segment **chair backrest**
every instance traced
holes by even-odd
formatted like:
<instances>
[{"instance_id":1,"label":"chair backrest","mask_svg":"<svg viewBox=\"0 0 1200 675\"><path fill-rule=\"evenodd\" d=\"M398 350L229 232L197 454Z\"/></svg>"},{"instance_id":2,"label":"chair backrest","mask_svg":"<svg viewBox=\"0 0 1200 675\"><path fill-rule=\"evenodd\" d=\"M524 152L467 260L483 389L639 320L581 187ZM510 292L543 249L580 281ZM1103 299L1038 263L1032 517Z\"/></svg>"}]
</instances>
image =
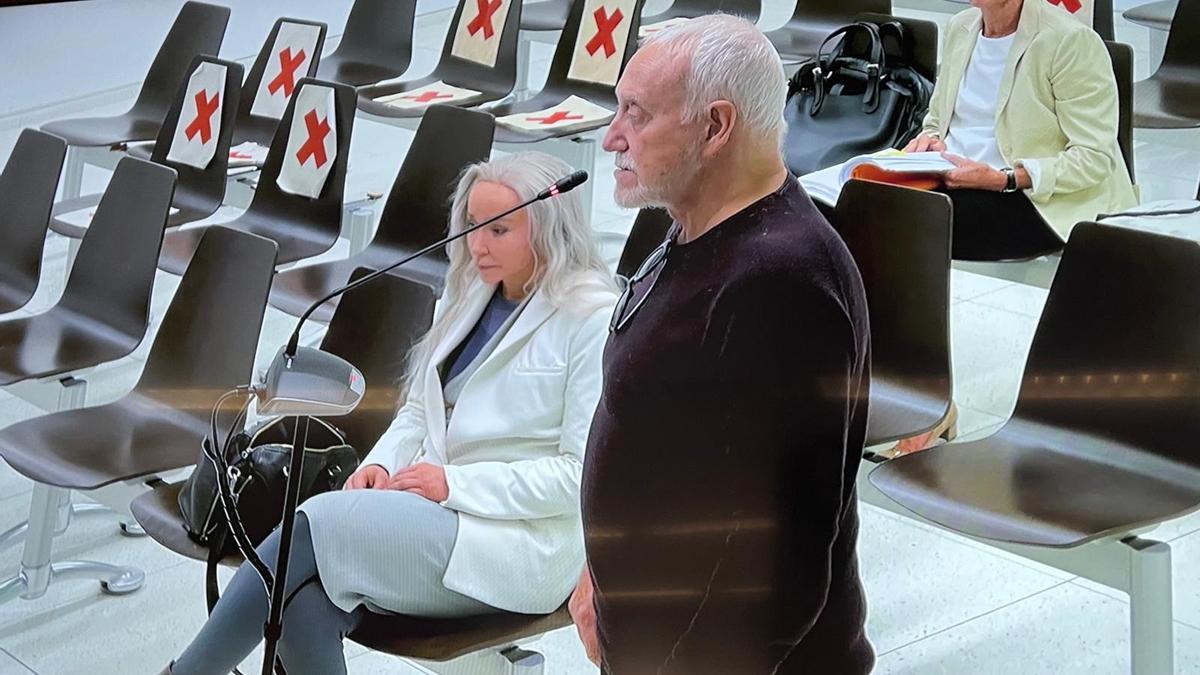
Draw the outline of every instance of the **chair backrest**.
<instances>
[{"instance_id":1,"label":"chair backrest","mask_svg":"<svg viewBox=\"0 0 1200 675\"><path fill-rule=\"evenodd\" d=\"M136 391L198 417L206 415L219 394L236 386L249 383L275 263L276 244L267 239L214 224L206 229L161 322Z\"/></svg>"},{"instance_id":2,"label":"chair backrest","mask_svg":"<svg viewBox=\"0 0 1200 675\"><path fill-rule=\"evenodd\" d=\"M1178 0L1167 39L1163 60L1160 67L1176 67L1185 68L1194 73L1200 66L1200 52L1195 48L1200 41L1200 0Z\"/></svg>"},{"instance_id":3,"label":"chair backrest","mask_svg":"<svg viewBox=\"0 0 1200 675\"><path fill-rule=\"evenodd\" d=\"M854 19L882 23L892 21L897 22L904 26L908 34L908 41L903 46L903 53L898 55L908 64L932 82L936 82L939 38L938 25L934 22L906 17L892 16L889 7L888 12L862 12ZM885 40L885 47L890 55L893 46L889 40ZM883 0L884 3L890 5L890 0Z\"/></svg>"},{"instance_id":4,"label":"chair backrest","mask_svg":"<svg viewBox=\"0 0 1200 675\"><path fill-rule=\"evenodd\" d=\"M255 193L247 211L281 222L289 222L297 228L311 231L318 230L336 239L340 231L344 189L351 138L356 106L356 96L352 86L305 78L296 83L296 94L292 97L284 116L274 135ZM286 162L317 163L321 157L289 156L288 150L291 131L294 125L307 130L309 121L304 110L297 114L297 102L303 89L309 86L327 87L334 91L334 119L328 126L336 135L336 153L330 160L332 166L317 198L313 199L286 192L279 187L279 179ZM320 119L320 123L330 123L329 119Z\"/></svg>"},{"instance_id":5,"label":"chair backrest","mask_svg":"<svg viewBox=\"0 0 1200 675\"><path fill-rule=\"evenodd\" d=\"M1115 41L1114 18L1114 9L1112 0L1093 0L1092 10L1093 16L1092 27L1100 36L1103 40L1110 41Z\"/></svg>"},{"instance_id":6,"label":"chair backrest","mask_svg":"<svg viewBox=\"0 0 1200 675\"><path fill-rule=\"evenodd\" d=\"M1118 143L1131 179L1135 181L1135 169L1133 135L1133 50L1130 45L1106 40L1105 43L1111 60L1117 88L1119 114L1118 119Z\"/></svg>"},{"instance_id":7,"label":"chair backrest","mask_svg":"<svg viewBox=\"0 0 1200 675\"><path fill-rule=\"evenodd\" d=\"M620 75L638 47L638 34L644 0L627 0L621 3L628 11L622 11L614 2L611 8L602 3L590 12L587 0L573 0L571 9L553 55L543 94L554 93L563 97L574 94L607 108L616 109L615 87ZM589 58L598 60L602 55L606 59L621 59L616 68L604 66L605 72L584 72L595 65L578 67ZM618 53L620 41L618 35L625 35L624 49Z\"/></svg>"},{"instance_id":8,"label":"chair backrest","mask_svg":"<svg viewBox=\"0 0 1200 675\"><path fill-rule=\"evenodd\" d=\"M407 356L413 344L427 332L432 322L436 293L427 285L401 277L386 275L343 296L334 314L322 343L323 350L341 357L356 366L363 374L366 384L365 398L351 414L329 420L344 432L349 443L364 457L390 424L398 408L401 381L407 366ZM372 270L359 267L351 277L355 281Z\"/></svg>"},{"instance_id":9,"label":"chair backrest","mask_svg":"<svg viewBox=\"0 0 1200 675\"><path fill-rule=\"evenodd\" d=\"M668 13L675 16L695 17L720 12L739 16L753 22L757 20L761 13L762 5L762 0L675 0L670 7Z\"/></svg>"},{"instance_id":10,"label":"chair backrest","mask_svg":"<svg viewBox=\"0 0 1200 675\"><path fill-rule=\"evenodd\" d=\"M414 22L416 0L355 0L335 51L328 56L376 66L382 70L378 79L385 79L402 75L411 61ZM338 80L336 73L330 73L328 79Z\"/></svg>"},{"instance_id":11,"label":"chair backrest","mask_svg":"<svg viewBox=\"0 0 1200 675\"><path fill-rule=\"evenodd\" d=\"M671 227L672 219L666 209L650 208L643 208L638 213L622 251L616 270L616 274L627 279L633 275L652 251L664 241Z\"/></svg>"},{"instance_id":12,"label":"chair backrest","mask_svg":"<svg viewBox=\"0 0 1200 675\"><path fill-rule=\"evenodd\" d=\"M845 241L861 272L869 308L872 339L872 377L889 379L950 401L951 372L949 323L952 205L947 195L861 180L851 180L841 189L832 224Z\"/></svg>"},{"instance_id":13,"label":"chair backrest","mask_svg":"<svg viewBox=\"0 0 1200 675\"><path fill-rule=\"evenodd\" d=\"M851 0L847 2L839 0L796 0L788 25L812 23L837 26L852 23L859 15L866 14L885 16L893 20L902 18L892 16L892 0Z\"/></svg>"},{"instance_id":14,"label":"chair backrest","mask_svg":"<svg viewBox=\"0 0 1200 675\"><path fill-rule=\"evenodd\" d=\"M451 80L468 85L472 82L483 80L505 83L515 83L517 70L517 56L522 0L459 0L447 33L440 59L435 71L435 76L445 81ZM503 28L498 33L499 41L496 47L494 63L486 63L455 55L455 43L464 29L469 35L483 35L485 40L496 39L495 22L501 9L505 8ZM498 8L496 2L502 3Z\"/></svg>"},{"instance_id":15,"label":"chair backrest","mask_svg":"<svg viewBox=\"0 0 1200 675\"><path fill-rule=\"evenodd\" d=\"M1075 226L1063 253L1029 351L1014 417L1141 448L1148 452L1198 468L1200 457L1192 441L1200 431L1200 300L1200 244L1194 241L1119 227L1085 222Z\"/></svg>"},{"instance_id":16,"label":"chair backrest","mask_svg":"<svg viewBox=\"0 0 1200 675\"><path fill-rule=\"evenodd\" d=\"M39 279L47 228L67 147L63 139L41 131L27 128L22 131L0 175L0 237L4 238L0 251L0 313L10 312L24 305L35 293Z\"/></svg>"},{"instance_id":17,"label":"chair backrest","mask_svg":"<svg viewBox=\"0 0 1200 675\"><path fill-rule=\"evenodd\" d=\"M207 56L197 56L177 89L176 99L166 116L158 134L151 157L152 161L174 168L178 175L177 189L181 196L186 192L190 198L202 197L218 205L223 199L228 179L229 150L240 96L243 69L240 64ZM214 92L199 81L193 86L193 79L201 79L206 75L199 72L202 67L215 74L213 66L224 69L225 79ZM176 144L190 147L190 151L181 147L182 151L189 154L200 154L200 150L212 152L208 163L201 166L181 160L173 152ZM220 115L215 113L219 105Z\"/></svg>"},{"instance_id":18,"label":"chair backrest","mask_svg":"<svg viewBox=\"0 0 1200 675\"><path fill-rule=\"evenodd\" d=\"M276 20L244 82L238 110L234 144L251 141L264 146L269 145L281 119L284 107L290 100L302 77L314 77L317 71L326 33L325 23L285 17ZM272 105L256 107L255 102L261 96L277 97ZM302 63L299 51L293 54L289 43L306 43ZM315 42L314 50L309 54L309 47ZM263 82L269 72L271 77Z\"/></svg>"},{"instance_id":19,"label":"chair backrest","mask_svg":"<svg viewBox=\"0 0 1200 675\"><path fill-rule=\"evenodd\" d=\"M426 111L394 182L380 218L374 245L381 245L409 251L423 247L445 236L449 219L449 203L458 178L467 166L488 159L492 146L494 131L494 119L490 114L444 105L433 105ZM446 251L440 250L430 254L446 259Z\"/></svg>"},{"instance_id":20,"label":"chair backrest","mask_svg":"<svg viewBox=\"0 0 1200 675\"><path fill-rule=\"evenodd\" d=\"M204 54L218 55L220 50L231 9L227 7L188 0L182 7L165 39L151 64L133 108L149 116L161 118L171 106L178 84L190 73L189 66L197 55Z\"/></svg>"},{"instance_id":21,"label":"chair backrest","mask_svg":"<svg viewBox=\"0 0 1200 675\"><path fill-rule=\"evenodd\" d=\"M81 242L61 299L55 309L64 309L89 318L126 336L143 335L148 321L150 300L167 218L172 201L177 173L171 168L138 158L124 157L118 164Z\"/></svg>"}]
</instances>

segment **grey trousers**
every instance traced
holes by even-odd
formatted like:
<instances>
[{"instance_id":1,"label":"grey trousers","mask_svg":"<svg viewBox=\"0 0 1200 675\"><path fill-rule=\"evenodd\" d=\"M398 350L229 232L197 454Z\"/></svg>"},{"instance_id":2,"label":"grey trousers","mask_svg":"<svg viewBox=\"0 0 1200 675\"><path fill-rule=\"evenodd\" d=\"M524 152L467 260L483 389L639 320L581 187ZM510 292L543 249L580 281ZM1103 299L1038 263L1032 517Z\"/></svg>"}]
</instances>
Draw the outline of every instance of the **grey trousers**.
<instances>
[{"instance_id":1,"label":"grey trousers","mask_svg":"<svg viewBox=\"0 0 1200 675\"><path fill-rule=\"evenodd\" d=\"M297 516L288 577L283 631L277 651L289 675L344 675L347 671L341 642L372 611L362 604L347 612L332 603L322 583L316 561L309 518L301 511ZM445 588L441 581L457 534L457 514L413 494L411 499L390 499L388 504L400 512L389 514L398 527L419 532L423 548L408 560L387 561L397 567L396 582L408 586L415 603L411 612L402 607L389 608L409 615L426 615L420 609L438 605L438 615L465 615L489 613L496 610ZM268 596L254 569L245 564L237 571L199 634L171 667L171 675L227 675L259 644L268 612ZM273 568L278 555L278 529L259 546L259 555ZM333 493L320 496L324 501L351 499L351 493ZM372 542L362 542L364 548L370 548Z\"/></svg>"}]
</instances>

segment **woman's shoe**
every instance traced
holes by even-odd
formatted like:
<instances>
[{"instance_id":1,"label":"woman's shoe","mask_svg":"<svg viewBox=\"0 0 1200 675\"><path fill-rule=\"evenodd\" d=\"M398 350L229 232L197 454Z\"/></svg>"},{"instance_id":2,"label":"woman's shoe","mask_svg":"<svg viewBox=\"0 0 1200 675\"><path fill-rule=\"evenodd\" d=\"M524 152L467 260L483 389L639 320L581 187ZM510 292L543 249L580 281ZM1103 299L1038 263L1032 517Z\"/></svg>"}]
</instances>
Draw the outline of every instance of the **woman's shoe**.
<instances>
[{"instance_id":1,"label":"woman's shoe","mask_svg":"<svg viewBox=\"0 0 1200 675\"><path fill-rule=\"evenodd\" d=\"M957 436L957 424L958 414L956 405L952 400L947 413L943 418L934 428L927 432L901 440L888 449L873 453L876 457L887 460L927 449L937 444L939 439L949 442Z\"/></svg>"}]
</instances>

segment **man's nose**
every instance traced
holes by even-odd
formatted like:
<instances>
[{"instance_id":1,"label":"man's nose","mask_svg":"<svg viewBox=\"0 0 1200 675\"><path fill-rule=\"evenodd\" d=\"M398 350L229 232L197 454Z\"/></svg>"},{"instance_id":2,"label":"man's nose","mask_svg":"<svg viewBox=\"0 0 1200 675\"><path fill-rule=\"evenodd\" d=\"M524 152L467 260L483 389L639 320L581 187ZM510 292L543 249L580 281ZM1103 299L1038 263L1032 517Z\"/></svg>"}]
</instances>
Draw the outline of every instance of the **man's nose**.
<instances>
[{"instance_id":1,"label":"man's nose","mask_svg":"<svg viewBox=\"0 0 1200 675\"><path fill-rule=\"evenodd\" d=\"M608 152L624 152L628 150L628 145L623 135L615 123L610 125L604 137L602 144L602 148Z\"/></svg>"}]
</instances>

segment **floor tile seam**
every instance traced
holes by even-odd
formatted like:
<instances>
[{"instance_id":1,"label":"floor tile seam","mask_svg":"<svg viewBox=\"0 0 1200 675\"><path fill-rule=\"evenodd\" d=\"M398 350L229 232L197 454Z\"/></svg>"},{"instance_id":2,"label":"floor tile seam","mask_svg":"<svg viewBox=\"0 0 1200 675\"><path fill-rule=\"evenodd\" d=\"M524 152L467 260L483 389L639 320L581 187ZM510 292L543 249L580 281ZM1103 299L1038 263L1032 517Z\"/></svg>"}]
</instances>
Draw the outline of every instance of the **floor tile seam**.
<instances>
[{"instance_id":1,"label":"floor tile seam","mask_svg":"<svg viewBox=\"0 0 1200 675\"><path fill-rule=\"evenodd\" d=\"M1075 587L1089 592L1111 601L1120 602L1128 606L1129 602L1129 598L1118 599L1094 588L1078 583L1083 577L1077 577L1070 582ZM1186 620L1173 617L1173 623L1183 626L1196 631L1200 632L1200 626L1194 624ZM1111 589L1120 593L1119 589ZM1095 583L1103 586L1105 585L1092 581Z\"/></svg>"},{"instance_id":2,"label":"floor tile seam","mask_svg":"<svg viewBox=\"0 0 1200 675\"><path fill-rule=\"evenodd\" d=\"M1070 582L1070 579L1056 583L1049 587L1003 604L980 614L947 627L930 633L904 644L882 652L877 653L877 657L894 653L906 648L948 632L962 627L972 622L977 621L1043 594L1054 590Z\"/></svg>"},{"instance_id":3,"label":"floor tile seam","mask_svg":"<svg viewBox=\"0 0 1200 675\"><path fill-rule=\"evenodd\" d=\"M20 666L26 669L30 675L39 675L29 665L6 649L0 646L0 653L2 653Z\"/></svg>"}]
</instances>

